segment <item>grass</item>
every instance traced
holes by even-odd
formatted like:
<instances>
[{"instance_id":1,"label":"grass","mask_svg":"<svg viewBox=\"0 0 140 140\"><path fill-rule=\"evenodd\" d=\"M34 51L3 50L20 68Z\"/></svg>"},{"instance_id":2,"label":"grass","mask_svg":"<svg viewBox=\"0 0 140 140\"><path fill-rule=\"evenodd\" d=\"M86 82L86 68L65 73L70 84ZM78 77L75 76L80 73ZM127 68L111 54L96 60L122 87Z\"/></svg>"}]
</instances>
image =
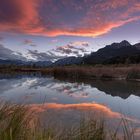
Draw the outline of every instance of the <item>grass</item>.
<instances>
[{"instance_id":1,"label":"grass","mask_svg":"<svg viewBox=\"0 0 140 140\"><path fill-rule=\"evenodd\" d=\"M28 140L29 132L30 128L31 130L31 125L32 119L27 109L23 106L16 105L3 104L0 108L0 139L3 140Z\"/></svg>"},{"instance_id":2,"label":"grass","mask_svg":"<svg viewBox=\"0 0 140 140\"><path fill-rule=\"evenodd\" d=\"M129 66L76 66L58 67L50 68L42 70L42 74L50 74L57 78L57 77L78 78L98 79L109 79L126 80L139 80L140 78L140 66L138 65L131 65Z\"/></svg>"},{"instance_id":3,"label":"grass","mask_svg":"<svg viewBox=\"0 0 140 140\"><path fill-rule=\"evenodd\" d=\"M69 66L44 68L32 68L28 67L28 68L21 67L16 67L8 68L2 67L0 70L1 74L4 75L4 74L11 75L9 74L16 75L17 73L20 74L25 74L40 73L44 76L49 74L52 75L57 78L57 77L76 78L84 78L93 79L106 80L110 79L121 80L135 80L140 81L140 66L139 64L123 65L119 64L117 65L100 65L90 66L83 65L85 66Z\"/></svg>"},{"instance_id":4,"label":"grass","mask_svg":"<svg viewBox=\"0 0 140 140\"><path fill-rule=\"evenodd\" d=\"M18 105L2 104L0 107L0 140L134 140L134 130L129 128L127 120L123 119L122 120L120 124L124 124L121 127L123 131L123 136L122 134L121 138L118 132L120 126L114 131L115 132L106 130L105 123L105 121L101 120L97 120L89 118L89 119L85 118L81 119L78 126L72 127L67 129L62 126L58 129L52 126L44 127L42 126L40 122L37 118L34 112L30 111L30 108L23 106Z\"/></svg>"},{"instance_id":5,"label":"grass","mask_svg":"<svg viewBox=\"0 0 140 140\"><path fill-rule=\"evenodd\" d=\"M140 71L136 69L132 69L127 75L127 79L133 79L131 80L135 79L140 80Z\"/></svg>"}]
</instances>

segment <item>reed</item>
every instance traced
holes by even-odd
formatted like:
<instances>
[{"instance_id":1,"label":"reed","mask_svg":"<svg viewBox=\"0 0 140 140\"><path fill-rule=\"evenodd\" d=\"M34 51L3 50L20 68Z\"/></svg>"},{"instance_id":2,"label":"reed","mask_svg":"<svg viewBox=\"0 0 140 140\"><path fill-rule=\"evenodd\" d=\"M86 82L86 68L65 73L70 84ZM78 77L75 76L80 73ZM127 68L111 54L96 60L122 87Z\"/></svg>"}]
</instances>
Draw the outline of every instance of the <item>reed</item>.
<instances>
[{"instance_id":1,"label":"reed","mask_svg":"<svg viewBox=\"0 0 140 140\"><path fill-rule=\"evenodd\" d=\"M57 78L57 77L78 78L98 79L108 79L125 80L139 80L140 78L140 66L138 65L132 65L128 66L93 66L76 66L58 67L44 69L41 71L43 75L51 74L52 75Z\"/></svg>"},{"instance_id":2,"label":"reed","mask_svg":"<svg viewBox=\"0 0 140 140\"><path fill-rule=\"evenodd\" d=\"M23 106L19 105L3 104L0 107L0 140L133 140L134 138L134 130L129 128L128 125L128 121L124 119L123 118L121 122L123 125L122 130L123 128L123 134L120 138L120 136L118 132L118 128L114 131L115 132L106 130L105 123L107 123L103 120L90 119L82 118L78 126L73 127L69 128L63 128L63 126L60 127L62 128L57 129L53 126L50 126L46 128L41 126L40 120L36 119L36 115L34 115L34 112L30 111L30 108Z\"/></svg>"}]
</instances>

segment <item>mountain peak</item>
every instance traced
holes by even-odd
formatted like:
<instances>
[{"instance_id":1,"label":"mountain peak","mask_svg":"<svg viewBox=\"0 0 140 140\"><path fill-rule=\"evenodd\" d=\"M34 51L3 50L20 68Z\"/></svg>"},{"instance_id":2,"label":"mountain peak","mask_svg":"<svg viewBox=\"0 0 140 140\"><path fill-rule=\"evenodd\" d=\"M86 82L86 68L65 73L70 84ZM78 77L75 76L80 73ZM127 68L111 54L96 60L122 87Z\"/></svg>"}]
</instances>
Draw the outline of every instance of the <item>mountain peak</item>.
<instances>
[{"instance_id":1,"label":"mountain peak","mask_svg":"<svg viewBox=\"0 0 140 140\"><path fill-rule=\"evenodd\" d=\"M123 41L119 43L120 45L125 46L131 46L131 45L127 40L123 40Z\"/></svg>"},{"instance_id":2,"label":"mountain peak","mask_svg":"<svg viewBox=\"0 0 140 140\"><path fill-rule=\"evenodd\" d=\"M140 50L140 43L138 43L134 45L136 48Z\"/></svg>"},{"instance_id":3,"label":"mountain peak","mask_svg":"<svg viewBox=\"0 0 140 140\"><path fill-rule=\"evenodd\" d=\"M130 46L132 45L126 40L124 40L119 43L112 43L111 45L107 45L107 47L116 48L118 48Z\"/></svg>"}]
</instances>

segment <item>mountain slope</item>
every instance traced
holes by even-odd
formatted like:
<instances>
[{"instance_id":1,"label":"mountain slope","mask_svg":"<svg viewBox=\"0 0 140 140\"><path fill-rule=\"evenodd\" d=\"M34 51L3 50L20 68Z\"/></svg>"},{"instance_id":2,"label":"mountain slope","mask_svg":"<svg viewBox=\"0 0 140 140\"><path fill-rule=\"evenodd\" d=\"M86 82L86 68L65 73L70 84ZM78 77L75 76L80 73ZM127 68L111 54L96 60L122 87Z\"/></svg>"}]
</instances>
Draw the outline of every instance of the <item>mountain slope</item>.
<instances>
[{"instance_id":1,"label":"mountain slope","mask_svg":"<svg viewBox=\"0 0 140 140\"><path fill-rule=\"evenodd\" d=\"M95 64L106 63L110 62L110 64L113 60L115 64L115 60L117 59L119 60L123 59L127 59L126 60L131 57L131 59L135 58L136 56L139 60L140 50L139 44L132 45L127 41L123 40L125 41L123 41L119 43L114 43L110 45L108 45L105 47L100 49L96 52L91 53L89 56L85 57L84 58L84 63L87 64ZM119 62L120 61L116 62L119 63ZM121 61L120 62L121 64Z\"/></svg>"},{"instance_id":2,"label":"mountain slope","mask_svg":"<svg viewBox=\"0 0 140 140\"><path fill-rule=\"evenodd\" d=\"M0 66L4 66L2 67L7 66L23 66L38 67L44 67L51 66L53 63L50 61L36 61L38 62L28 61L14 60L1 60L0 58Z\"/></svg>"},{"instance_id":3,"label":"mountain slope","mask_svg":"<svg viewBox=\"0 0 140 140\"><path fill-rule=\"evenodd\" d=\"M27 66L40 67L57 66L73 65L86 64L118 64L122 63L122 64L126 63L128 64L133 63L131 64L140 63L140 43L134 44L136 45L132 45L127 41L125 40L119 43L114 43L110 45L105 46L105 47L100 49L96 52L94 52L87 56L81 57L69 57L57 60L54 63L50 61L39 61L35 62L31 61L11 60L1 60L0 58L0 66L9 66L13 65L18 66Z\"/></svg>"},{"instance_id":4,"label":"mountain slope","mask_svg":"<svg viewBox=\"0 0 140 140\"><path fill-rule=\"evenodd\" d=\"M81 63L83 60L83 58L81 57L69 57L61 59L60 59L56 61L53 65L54 66L63 66L68 65L81 64Z\"/></svg>"}]
</instances>

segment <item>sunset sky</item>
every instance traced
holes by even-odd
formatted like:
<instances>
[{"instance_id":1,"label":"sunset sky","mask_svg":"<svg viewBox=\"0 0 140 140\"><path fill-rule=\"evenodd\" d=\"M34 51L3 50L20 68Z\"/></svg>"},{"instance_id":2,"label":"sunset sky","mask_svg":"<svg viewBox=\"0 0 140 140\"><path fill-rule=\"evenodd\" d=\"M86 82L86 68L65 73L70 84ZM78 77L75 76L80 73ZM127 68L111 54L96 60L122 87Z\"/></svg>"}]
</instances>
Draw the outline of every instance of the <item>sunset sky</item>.
<instances>
[{"instance_id":1,"label":"sunset sky","mask_svg":"<svg viewBox=\"0 0 140 140\"><path fill-rule=\"evenodd\" d=\"M51 60L63 57L72 55L77 56L81 56L87 54L113 42L118 42L123 40L127 40L132 44L140 42L140 0L75 0L0 0L0 58L8 57L9 59L16 58L17 56L22 58L26 57L40 60Z\"/></svg>"}]
</instances>

